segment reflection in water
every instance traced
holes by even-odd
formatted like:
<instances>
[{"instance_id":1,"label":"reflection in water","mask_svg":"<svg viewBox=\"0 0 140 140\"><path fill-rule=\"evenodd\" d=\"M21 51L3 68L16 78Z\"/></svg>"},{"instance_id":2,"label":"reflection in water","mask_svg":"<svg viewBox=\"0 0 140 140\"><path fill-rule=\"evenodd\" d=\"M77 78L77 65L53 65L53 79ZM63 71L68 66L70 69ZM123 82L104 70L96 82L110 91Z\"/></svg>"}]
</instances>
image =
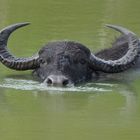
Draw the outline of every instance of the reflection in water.
<instances>
[{"instance_id":1,"label":"reflection in water","mask_svg":"<svg viewBox=\"0 0 140 140\"><path fill-rule=\"evenodd\" d=\"M36 96L40 96L41 92L47 91L47 93L52 94L50 95L56 94L60 95L68 92L73 93L80 93L78 94L85 93L91 93L91 97L90 97L92 100L92 93L94 98L94 92L97 96L98 95L101 93L106 93L108 94L116 91L125 98L125 102L123 106L120 110L122 116L126 118L131 118L131 115L135 115L134 114L136 110L136 101L137 97L134 92L130 89L130 84L126 85L120 81L116 81L117 83L110 81L111 82L106 82L103 80L102 82L88 83L84 85L79 86L75 86L63 88L59 87L47 87L45 84L37 82L37 81L21 79L20 78L16 79L12 78L5 78L3 82L2 80L0 83L0 88L3 90L5 88L20 90L27 91L33 91L34 95ZM2 97L4 97L4 94L1 94ZM62 107L63 105L65 106L64 104L60 106ZM42 95L43 97L43 92ZM45 94L46 96L46 93ZM60 99L59 100L60 102Z\"/></svg>"},{"instance_id":2,"label":"reflection in water","mask_svg":"<svg viewBox=\"0 0 140 140\"><path fill-rule=\"evenodd\" d=\"M5 78L0 84L0 86L3 91L3 97L0 102L4 104L0 106L0 114L3 114L3 119L0 119L1 126L6 125L6 130L17 136L19 138L22 132L25 137L35 138L37 134L41 137L43 132L47 138L52 137L54 140L56 136L61 138L61 134L63 134L62 138L63 137L67 137L66 133L70 132L76 135L82 131L77 128L83 128L82 132L89 134L89 128L93 130L98 134L102 131L106 133L114 130L118 130L127 124L127 126L132 123L132 119L134 115L135 117L136 97L133 92L130 93L131 90L126 87L121 83L104 82L88 83L85 85L80 87L62 88L49 88L35 81L30 80L9 78ZM2 120L9 122L3 125ZM6 93L6 91L11 91L11 93ZM11 129L9 123L13 126ZM28 134L30 132L31 136ZM122 100L120 103L120 99Z\"/></svg>"},{"instance_id":3,"label":"reflection in water","mask_svg":"<svg viewBox=\"0 0 140 140\"><path fill-rule=\"evenodd\" d=\"M120 111L121 115L124 119L127 123L128 122L132 119L133 119L133 118L136 114L135 115L137 108L137 94L132 90L130 85L126 86L128 87L123 87L123 89L121 91L121 95L125 97L125 103L121 110Z\"/></svg>"}]
</instances>

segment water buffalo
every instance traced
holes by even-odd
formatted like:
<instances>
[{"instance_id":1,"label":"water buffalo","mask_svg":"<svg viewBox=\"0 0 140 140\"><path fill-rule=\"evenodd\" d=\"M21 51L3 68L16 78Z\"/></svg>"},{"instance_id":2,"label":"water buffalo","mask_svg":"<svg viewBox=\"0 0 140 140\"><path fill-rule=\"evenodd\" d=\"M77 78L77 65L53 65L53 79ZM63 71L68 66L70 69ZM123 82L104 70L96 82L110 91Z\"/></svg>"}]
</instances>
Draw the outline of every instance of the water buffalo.
<instances>
[{"instance_id":1,"label":"water buffalo","mask_svg":"<svg viewBox=\"0 0 140 140\"><path fill-rule=\"evenodd\" d=\"M42 48L40 50L37 54L31 57L27 58L19 58L15 57L8 51L7 46L7 42L9 37L12 32L21 27L28 25L30 23L19 23L7 27L0 31L0 60L3 64L9 68L16 70L33 70L34 75L38 76L42 81L49 85L57 86L58 85L63 86L67 86L71 84L76 84L84 81L88 81L99 75L101 73L118 73L126 70L130 68L137 62L139 55L140 50L139 49L139 38L132 32L127 29L120 26L110 25L105 25L108 27L116 30L120 32L121 36L113 43L112 47L102 50L95 54L94 54L85 46L79 43L72 41L61 41L51 42Z\"/></svg>"}]
</instances>

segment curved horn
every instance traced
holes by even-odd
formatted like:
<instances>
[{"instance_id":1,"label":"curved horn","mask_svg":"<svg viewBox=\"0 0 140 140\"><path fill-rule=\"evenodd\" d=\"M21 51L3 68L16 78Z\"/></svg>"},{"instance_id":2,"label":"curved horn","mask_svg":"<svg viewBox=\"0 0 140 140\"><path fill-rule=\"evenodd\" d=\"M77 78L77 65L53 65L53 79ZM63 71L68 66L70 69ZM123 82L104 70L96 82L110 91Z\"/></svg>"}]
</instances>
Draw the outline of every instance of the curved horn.
<instances>
[{"instance_id":1,"label":"curved horn","mask_svg":"<svg viewBox=\"0 0 140 140\"><path fill-rule=\"evenodd\" d=\"M17 70L25 70L34 69L38 67L39 67L39 59L38 55L27 58L17 58L12 55L7 49L7 42L9 37L11 33L17 29L27 25L29 25L29 23L17 23L19 24L14 24L7 27L0 31L0 60L3 64L9 68Z\"/></svg>"},{"instance_id":2,"label":"curved horn","mask_svg":"<svg viewBox=\"0 0 140 140\"><path fill-rule=\"evenodd\" d=\"M140 51L139 44L139 40L135 34L127 29L120 26L111 25L107 25L107 27L109 27L118 31L123 34L128 36L128 50L126 54L121 58L117 60L104 60L95 56L95 55L91 53L90 60L90 65L93 69L102 71L108 73L115 73L123 71L129 68L133 65L134 65L139 55Z\"/></svg>"},{"instance_id":3,"label":"curved horn","mask_svg":"<svg viewBox=\"0 0 140 140\"><path fill-rule=\"evenodd\" d=\"M131 33L133 35L137 35L131 31L130 31L127 29L120 26L113 25L109 24L105 24L107 25L105 26L113 29L125 35L127 35Z\"/></svg>"}]
</instances>

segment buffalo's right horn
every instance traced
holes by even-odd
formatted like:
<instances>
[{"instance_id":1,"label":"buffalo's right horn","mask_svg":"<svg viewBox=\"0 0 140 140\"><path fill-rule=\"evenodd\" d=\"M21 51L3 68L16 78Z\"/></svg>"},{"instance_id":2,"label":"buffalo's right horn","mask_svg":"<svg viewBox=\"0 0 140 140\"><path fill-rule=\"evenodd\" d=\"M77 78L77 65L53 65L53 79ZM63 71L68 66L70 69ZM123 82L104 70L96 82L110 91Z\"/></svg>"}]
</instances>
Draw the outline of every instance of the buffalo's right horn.
<instances>
[{"instance_id":1,"label":"buffalo's right horn","mask_svg":"<svg viewBox=\"0 0 140 140\"><path fill-rule=\"evenodd\" d=\"M100 71L102 71L108 73L117 73L123 71L124 71L129 68L133 66L137 60L140 54L140 45L139 38L131 31L130 31L127 29L120 26L112 25L107 25L107 27L114 29L120 32L125 35L127 35L128 38L127 42L128 40L128 50L126 54L120 58L116 60L105 60L98 57L91 53L90 60L90 66L94 69Z\"/></svg>"},{"instance_id":2,"label":"buffalo's right horn","mask_svg":"<svg viewBox=\"0 0 140 140\"><path fill-rule=\"evenodd\" d=\"M14 24L5 28L4 29L0 31L0 60L3 64L9 68L16 70L25 70L34 69L38 67L39 67L39 58L38 54L34 56L27 58L18 58L13 56L7 49L7 42L9 37L11 33L17 29L27 25L30 23L17 23L19 24Z\"/></svg>"}]
</instances>

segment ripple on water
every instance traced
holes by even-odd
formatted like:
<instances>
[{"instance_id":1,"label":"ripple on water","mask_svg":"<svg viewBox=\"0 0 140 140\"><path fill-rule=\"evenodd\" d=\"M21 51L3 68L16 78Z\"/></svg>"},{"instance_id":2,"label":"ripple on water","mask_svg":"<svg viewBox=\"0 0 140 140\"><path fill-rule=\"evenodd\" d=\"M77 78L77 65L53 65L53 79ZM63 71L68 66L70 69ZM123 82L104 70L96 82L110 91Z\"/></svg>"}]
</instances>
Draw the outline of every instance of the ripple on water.
<instances>
[{"instance_id":1,"label":"ripple on water","mask_svg":"<svg viewBox=\"0 0 140 140\"><path fill-rule=\"evenodd\" d=\"M9 78L5 78L4 81L3 80L0 84L0 87L5 88L9 88L23 90L30 90L45 91L45 90L48 91L61 91L78 92L96 92L94 91L99 92L108 92L112 91L112 87L116 86L115 84L103 83L88 83L82 86L78 86L64 87L66 88L60 87L49 87L44 84L37 82L38 81L28 80L17 79Z\"/></svg>"}]
</instances>

